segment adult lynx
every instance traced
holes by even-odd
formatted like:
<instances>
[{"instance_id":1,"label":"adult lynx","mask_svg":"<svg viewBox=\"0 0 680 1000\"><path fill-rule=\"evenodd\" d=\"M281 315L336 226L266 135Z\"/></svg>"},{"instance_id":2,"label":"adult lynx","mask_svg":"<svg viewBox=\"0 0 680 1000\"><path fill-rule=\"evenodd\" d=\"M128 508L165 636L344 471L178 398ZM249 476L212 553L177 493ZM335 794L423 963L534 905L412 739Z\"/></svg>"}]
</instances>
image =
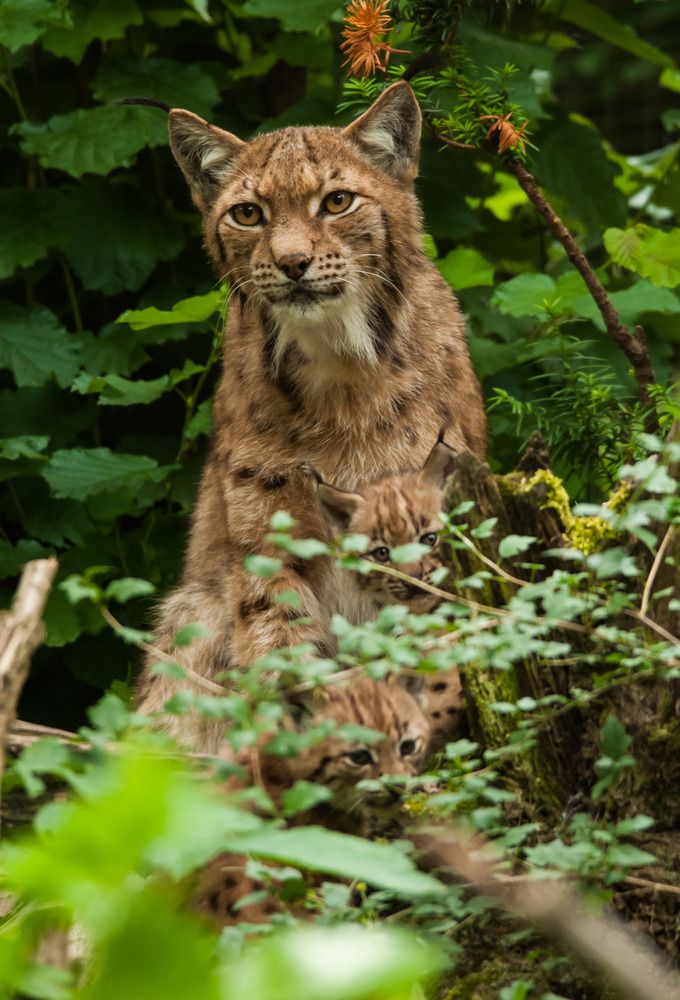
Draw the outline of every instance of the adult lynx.
<instances>
[{"instance_id":1,"label":"adult lynx","mask_svg":"<svg viewBox=\"0 0 680 1000\"><path fill-rule=\"evenodd\" d=\"M325 479L346 490L358 490L385 476L421 467L442 425L451 447L484 455L485 422L480 390L470 364L463 319L454 297L423 250L421 215L413 187L417 167L421 114L409 85L400 81L387 89L369 110L347 128L291 127L245 142L182 109L170 113L170 142L202 216L205 242L219 277L228 279L234 289L225 339L223 370L214 405L214 433L195 508L182 581L160 608L156 643L170 652L175 631L189 622L202 622L212 633L172 655L208 678L232 665L244 665L273 648L304 640L328 647L328 614L321 602L323 566L288 559L275 577L265 581L253 578L242 566L246 553L270 554L265 538L273 511L286 508L297 520L301 537L323 537L324 525L316 502L314 481L300 467L310 461ZM141 709L150 711L161 707L177 683L146 672L141 689ZM289 610L275 600L278 593L296 590L310 625L293 627ZM198 748L213 749L213 739L183 720L181 734Z\"/></svg>"}]
</instances>

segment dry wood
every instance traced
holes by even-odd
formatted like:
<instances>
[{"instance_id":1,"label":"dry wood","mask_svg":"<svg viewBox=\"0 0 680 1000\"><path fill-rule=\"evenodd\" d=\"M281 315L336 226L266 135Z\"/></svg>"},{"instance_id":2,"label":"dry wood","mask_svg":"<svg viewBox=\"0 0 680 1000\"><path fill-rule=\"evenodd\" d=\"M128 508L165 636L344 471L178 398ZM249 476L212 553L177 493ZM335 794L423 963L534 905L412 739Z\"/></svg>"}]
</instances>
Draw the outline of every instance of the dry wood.
<instances>
[{"instance_id":1,"label":"dry wood","mask_svg":"<svg viewBox=\"0 0 680 1000\"><path fill-rule=\"evenodd\" d=\"M546 880L536 882L504 876L495 870L493 848L483 837L460 830L445 834L439 830L416 835L413 840L426 855L429 862L452 870L478 892L497 901L504 907L560 941L569 948L590 968L616 987L618 996L626 1000L680 1000L680 991L677 980L660 955L643 936L611 915L596 915L585 909L577 896L561 882Z\"/></svg>"},{"instance_id":2,"label":"dry wood","mask_svg":"<svg viewBox=\"0 0 680 1000\"><path fill-rule=\"evenodd\" d=\"M58 566L56 558L29 562L24 568L12 607L0 617L0 780L4 764L4 750L10 729L15 717L18 700L29 671L31 656L42 641L44 632L41 619L49 591Z\"/></svg>"}]
</instances>

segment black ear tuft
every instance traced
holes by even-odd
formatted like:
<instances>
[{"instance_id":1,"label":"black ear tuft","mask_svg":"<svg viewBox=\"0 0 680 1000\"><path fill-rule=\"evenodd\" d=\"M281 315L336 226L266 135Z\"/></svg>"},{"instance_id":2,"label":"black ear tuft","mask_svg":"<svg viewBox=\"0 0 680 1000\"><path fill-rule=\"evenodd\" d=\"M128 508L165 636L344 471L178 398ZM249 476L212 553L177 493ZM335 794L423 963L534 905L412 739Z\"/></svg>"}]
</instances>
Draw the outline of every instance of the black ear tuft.
<instances>
[{"instance_id":1,"label":"black ear tuft","mask_svg":"<svg viewBox=\"0 0 680 1000\"><path fill-rule=\"evenodd\" d=\"M398 81L383 92L368 110L344 130L344 135L356 143L364 154L376 167L401 180L412 181L415 177L418 169L419 147L422 117L418 103L409 84L404 81Z\"/></svg>"},{"instance_id":2,"label":"black ear tuft","mask_svg":"<svg viewBox=\"0 0 680 1000\"><path fill-rule=\"evenodd\" d=\"M172 109L169 114L168 128L171 148L189 184L195 201L200 209L205 209L213 202L231 169L233 163L246 144L234 135L210 124L191 112L180 109Z\"/></svg>"}]
</instances>

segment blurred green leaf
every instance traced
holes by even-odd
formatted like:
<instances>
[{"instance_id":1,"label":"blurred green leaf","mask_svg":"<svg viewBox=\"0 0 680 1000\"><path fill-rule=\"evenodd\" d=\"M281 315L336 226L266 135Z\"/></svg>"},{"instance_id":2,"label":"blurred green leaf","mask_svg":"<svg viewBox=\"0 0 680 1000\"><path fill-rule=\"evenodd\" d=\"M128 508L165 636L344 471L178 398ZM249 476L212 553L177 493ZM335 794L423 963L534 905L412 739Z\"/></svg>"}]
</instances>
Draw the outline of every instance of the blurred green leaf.
<instances>
[{"instance_id":1,"label":"blurred green leaf","mask_svg":"<svg viewBox=\"0 0 680 1000\"><path fill-rule=\"evenodd\" d=\"M631 26L598 5L584 0L547 0L544 7L556 16L589 32L617 47L638 57L659 66L672 67L674 62L670 56L639 37Z\"/></svg>"},{"instance_id":2,"label":"blurred green leaf","mask_svg":"<svg viewBox=\"0 0 680 1000\"><path fill-rule=\"evenodd\" d=\"M615 262L648 278L655 285L672 289L680 284L680 227L665 231L641 223L625 230L614 228L607 229L604 234L604 242L607 250Z\"/></svg>"},{"instance_id":3,"label":"blurred green leaf","mask_svg":"<svg viewBox=\"0 0 680 1000\"><path fill-rule=\"evenodd\" d=\"M113 375L93 377L86 373L82 373L73 381L72 390L82 394L98 394L99 405L106 406L125 406L145 404L152 402L165 393L170 387L170 381L168 376L164 376L151 380L131 380L118 375Z\"/></svg>"},{"instance_id":4,"label":"blurred green leaf","mask_svg":"<svg viewBox=\"0 0 680 1000\"><path fill-rule=\"evenodd\" d=\"M134 330L142 330L152 327L188 323L203 322L207 320L223 307L225 296L224 291L217 290L201 295L195 296L179 301L169 310L160 310L154 307L138 310L128 310L118 318L117 323L126 323Z\"/></svg>"},{"instance_id":5,"label":"blurred green leaf","mask_svg":"<svg viewBox=\"0 0 680 1000\"><path fill-rule=\"evenodd\" d=\"M114 490L121 486L136 484L146 479L156 480L165 474L156 461L145 456L114 453L108 448L57 450L42 470L42 474L49 484L55 497L85 499L100 492Z\"/></svg>"},{"instance_id":6,"label":"blurred green leaf","mask_svg":"<svg viewBox=\"0 0 680 1000\"><path fill-rule=\"evenodd\" d=\"M142 24L143 18L141 11L135 0L71 0L68 8L73 23L66 27L55 27L45 33L41 43L47 50L57 56L63 56L75 63L80 62L87 48L93 40L107 41L122 38L128 27Z\"/></svg>"},{"instance_id":7,"label":"blurred green leaf","mask_svg":"<svg viewBox=\"0 0 680 1000\"><path fill-rule=\"evenodd\" d=\"M0 0L0 36L2 43L11 51L15 51L21 47L35 42L50 24L59 23L65 20L63 9L51 0Z\"/></svg>"},{"instance_id":8,"label":"blurred green leaf","mask_svg":"<svg viewBox=\"0 0 680 1000\"><path fill-rule=\"evenodd\" d=\"M318 30L341 6L337 0L298 0L293 4L283 4L278 0L246 0L243 11L250 16L274 18L280 21L286 30L300 32Z\"/></svg>"},{"instance_id":9,"label":"blurred green leaf","mask_svg":"<svg viewBox=\"0 0 680 1000\"><path fill-rule=\"evenodd\" d=\"M437 261L438 270L455 291L461 291L467 288L493 284L494 272L493 265L486 260L483 255L473 248L465 247L458 247L448 253L446 257Z\"/></svg>"},{"instance_id":10,"label":"blurred green leaf","mask_svg":"<svg viewBox=\"0 0 680 1000\"><path fill-rule=\"evenodd\" d=\"M59 244L59 226L54 212L60 197L60 193L52 190L33 190L23 187L6 187L0 194L0 214L3 230L0 242L0 278L11 276L19 266L27 268L45 256L50 248Z\"/></svg>"},{"instance_id":11,"label":"blurred green leaf","mask_svg":"<svg viewBox=\"0 0 680 1000\"><path fill-rule=\"evenodd\" d=\"M77 341L70 336L54 314L42 305L26 309L7 303L0 303L0 367L9 368L12 372L17 386L40 386L54 378L59 386L69 386L78 366L77 355Z\"/></svg>"}]
</instances>

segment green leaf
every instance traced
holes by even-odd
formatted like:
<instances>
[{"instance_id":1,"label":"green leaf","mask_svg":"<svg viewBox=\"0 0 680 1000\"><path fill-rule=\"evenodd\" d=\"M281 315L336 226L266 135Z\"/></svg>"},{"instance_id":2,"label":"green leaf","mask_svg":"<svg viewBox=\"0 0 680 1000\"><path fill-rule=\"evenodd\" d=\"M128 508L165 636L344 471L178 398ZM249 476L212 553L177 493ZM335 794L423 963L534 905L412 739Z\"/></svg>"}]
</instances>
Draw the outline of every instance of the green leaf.
<instances>
[{"instance_id":1,"label":"green leaf","mask_svg":"<svg viewBox=\"0 0 680 1000\"><path fill-rule=\"evenodd\" d=\"M55 739L46 738L39 740L25 749L14 763L13 768L23 781L28 795L32 798L44 791L45 785L35 774L42 773L63 774L65 769L69 762L69 751L63 744Z\"/></svg>"},{"instance_id":2,"label":"green leaf","mask_svg":"<svg viewBox=\"0 0 680 1000\"><path fill-rule=\"evenodd\" d=\"M174 637L174 647L185 647L190 645L194 640L208 637L212 634L211 630L196 622L185 625L177 631Z\"/></svg>"},{"instance_id":3,"label":"green leaf","mask_svg":"<svg viewBox=\"0 0 680 1000\"><path fill-rule=\"evenodd\" d=\"M243 8L243 13L254 17L273 18L278 19L286 30L298 32L314 31L326 23L341 6L338 0L298 0L294 3L283 4L278 0L247 0Z\"/></svg>"},{"instance_id":4,"label":"green leaf","mask_svg":"<svg viewBox=\"0 0 680 1000\"><path fill-rule=\"evenodd\" d=\"M545 9L553 13L558 17L587 31L623 50L659 66L673 67L673 61L671 57L638 36L632 27L619 18L613 16L600 6L585 0L546 0Z\"/></svg>"},{"instance_id":5,"label":"green leaf","mask_svg":"<svg viewBox=\"0 0 680 1000\"><path fill-rule=\"evenodd\" d=\"M676 287L680 282L680 228L675 228L665 232L641 223L625 230L614 228L607 229L604 234L605 247L615 262L648 278L655 285L668 288Z\"/></svg>"},{"instance_id":6,"label":"green leaf","mask_svg":"<svg viewBox=\"0 0 680 1000\"><path fill-rule=\"evenodd\" d=\"M70 604L74 605L86 600L91 601L96 603L102 596L102 591L100 587L91 581L86 579L80 574L73 574L68 577L58 584L58 588L65 594Z\"/></svg>"},{"instance_id":7,"label":"green leaf","mask_svg":"<svg viewBox=\"0 0 680 1000\"><path fill-rule=\"evenodd\" d=\"M12 127L12 132L20 135L22 151L27 155L36 155L42 166L61 170L77 178L87 173L106 174L117 167L130 165L135 155L146 146L159 145L161 140L157 129L149 128L147 114L140 114L140 107L120 105L106 105L86 109L82 108L52 117L43 123L23 122Z\"/></svg>"},{"instance_id":8,"label":"green leaf","mask_svg":"<svg viewBox=\"0 0 680 1000\"><path fill-rule=\"evenodd\" d=\"M543 319L547 319L549 315L547 305L555 298L556 288L554 280L547 275L539 274L522 274L503 283L497 287L492 296L492 302L502 313L517 317L528 316L534 316Z\"/></svg>"},{"instance_id":9,"label":"green leaf","mask_svg":"<svg viewBox=\"0 0 680 1000\"><path fill-rule=\"evenodd\" d=\"M332 792L326 787L302 780L297 782L283 793L282 798L283 811L286 816L291 816L308 810L323 802L332 800Z\"/></svg>"},{"instance_id":10,"label":"green leaf","mask_svg":"<svg viewBox=\"0 0 680 1000\"><path fill-rule=\"evenodd\" d=\"M325 543L317 539L310 538L308 539L294 539L286 543L285 547L287 551L298 558L309 559L322 555L328 554L329 550L329 546Z\"/></svg>"},{"instance_id":11,"label":"green leaf","mask_svg":"<svg viewBox=\"0 0 680 1000\"><path fill-rule=\"evenodd\" d=\"M54 378L60 386L65 387L69 385L77 369L77 341L70 336L53 313L43 306L35 306L27 310L8 303L0 303L0 367L6 367L12 371L17 386L40 386Z\"/></svg>"},{"instance_id":12,"label":"green leaf","mask_svg":"<svg viewBox=\"0 0 680 1000\"><path fill-rule=\"evenodd\" d=\"M143 596L147 596L155 592L155 587L150 581L143 579L129 577L125 577L109 583L105 591L105 597L119 602L124 603L131 599Z\"/></svg>"},{"instance_id":13,"label":"green leaf","mask_svg":"<svg viewBox=\"0 0 680 1000\"><path fill-rule=\"evenodd\" d=\"M401 928L361 925L324 927L303 926L293 933L280 933L251 943L239 957L232 957L224 968L222 1000L332 1000L413 1000L424 995L417 982L444 969L445 962L441 953L421 936Z\"/></svg>"},{"instance_id":14,"label":"green leaf","mask_svg":"<svg viewBox=\"0 0 680 1000\"><path fill-rule=\"evenodd\" d=\"M50 248L59 244L59 226L54 213L61 197L60 192L53 190L35 190L24 187L6 187L0 193L0 216L2 220L2 240L0 244L0 278L11 276L19 266L27 268L46 255Z\"/></svg>"},{"instance_id":15,"label":"green leaf","mask_svg":"<svg viewBox=\"0 0 680 1000\"><path fill-rule=\"evenodd\" d=\"M135 0L99 0L93 3L89 0L70 0L69 9L74 24L67 27L55 27L47 32L42 40L43 47L57 56L63 56L78 64L90 43L95 40L106 41L122 38L129 26L142 24L143 20L142 14Z\"/></svg>"},{"instance_id":16,"label":"green leaf","mask_svg":"<svg viewBox=\"0 0 680 1000\"><path fill-rule=\"evenodd\" d=\"M614 760L621 758L627 751L632 741L627 735L623 726L619 719L611 712L607 718L601 730L601 743L604 753Z\"/></svg>"},{"instance_id":17,"label":"green leaf","mask_svg":"<svg viewBox=\"0 0 680 1000\"><path fill-rule=\"evenodd\" d=\"M23 458L34 459L42 459L44 455L40 454L46 450L50 438L46 437L29 435L24 435L10 438L0 438L0 459L11 461Z\"/></svg>"},{"instance_id":18,"label":"green leaf","mask_svg":"<svg viewBox=\"0 0 680 1000\"><path fill-rule=\"evenodd\" d=\"M527 550L536 540L535 536L511 535L506 536L499 542L498 553L501 558L511 558L516 555Z\"/></svg>"},{"instance_id":19,"label":"green leaf","mask_svg":"<svg viewBox=\"0 0 680 1000\"><path fill-rule=\"evenodd\" d=\"M564 201L569 217L582 223L589 238L599 243L601 232L607 225L623 224L626 218L627 204L624 195L614 184L620 168L608 158L598 134L593 128L569 120L555 123L541 138L541 147L534 157L534 169L541 186Z\"/></svg>"},{"instance_id":20,"label":"green leaf","mask_svg":"<svg viewBox=\"0 0 680 1000\"><path fill-rule=\"evenodd\" d=\"M155 460L145 456L116 453L107 448L57 450L42 470L42 474L49 484L55 497L86 499L99 493L115 490L119 487L140 484L146 480L158 481L165 474Z\"/></svg>"},{"instance_id":21,"label":"green leaf","mask_svg":"<svg viewBox=\"0 0 680 1000\"><path fill-rule=\"evenodd\" d=\"M50 24L59 24L65 19L64 11L51 0L0 0L0 40L12 52L23 46L32 44Z\"/></svg>"},{"instance_id":22,"label":"green leaf","mask_svg":"<svg viewBox=\"0 0 680 1000\"><path fill-rule=\"evenodd\" d=\"M434 878L418 871L414 864L403 852L393 845L380 844L320 828L311 826L284 830L264 830L226 841L223 850L249 854L348 879L362 879L378 887L388 889L406 897L439 894L445 891L443 885Z\"/></svg>"},{"instance_id":23,"label":"green leaf","mask_svg":"<svg viewBox=\"0 0 680 1000\"><path fill-rule=\"evenodd\" d=\"M655 855L628 844L618 844L611 847L608 852L608 860L611 864L626 867L634 867L646 865L655 864L657 860Z\"/></svg>"},{"instance_id":24,"label":"green leaf","mask_svg":"<svg viewBox=\"0 0 680 1000\"><path fill-rule=\"evenodd\" d=\"M214 79L201 65L195 62L183 63L172 59L153 56L144 59L132 56L105 59L100 66L93 86L95 98L104 103L138 95L162 101L174 108L187 108L205 118L210 118L220 98L219 91ZM151 132L158 131L158 145L167 141L167 125L166 116L160 109L146 108L142 106L137 109Z\"/></svg>"},{"instance_id":25,"label":"green leaf","mask_svg":"<svg viewBox=\"0 0 680 1000\"><path fill-rule=\"evenodd\" d=\"M493 284L494 268L476 249L465 247L458 247L448 253L446 257L436 262L439 271L454 291L461 291L469 287L488 286Z\"/></svg>"},{"instance_id":26,"label":"green leaf","mask_svg":"<svg viewBox=\"0 0 680 1000\"><path fill-rule=\"evenodd\" d=\"M14 546L0 538L0 579L17 575L28 560L45 558L53 554L51 549L45 547L35 540L29 539L22 539Z\"/></svg>"},{"instance_id":27,"label":"green leaf","mask_svg":"<svg viewBox=\"0 0 680 1000\"><path fill-rule=\"evenodd\" d=\"M398 546L390 550L390 559L393 563L402 564L417 562L431 550L429 546L419 543L411 543L400 546Z\"/></svg>"},{"instance_id":28,"label":"green leaf","mask_svg":"<svg viewBox=\"0 0 680 1000\"><path fill-rule=\"evenodd\" d=\"M287 531L296 525L297 521L286 511L280 510L273 514L270 520L270 527L275 531Z\"/></svg>"},{"instance_id":29,"label":"green leaf","mask_svg":"<svg viewBox=\"0 0 680 1000\"><path fill-rule=\"evenodd\" d=\"M147 194L128 185L112 185L102 182L93 182L71 188L65 201L64 211L69 216L63 220L67 230L63 245L67 258L85 287L112 295L124 290L136 290L148 279L158 262L173 259L183 246L184 236L180 225L162 214L150 201Z\"/></svg>"},{"instance_id":30,"label":"green leaf","mask_svg":"<svg viewBox=\"0 0 680 1000\"><path fill-rule=\"evenodd\" d=\"M245 568L252 574L265 579L270 578L280 571L283 564L281 559L252 554L245 557L244 562Z\"/></svg>"},{"instance_id":31,"label":"green leaf","mask_svg":"<svg viewBox=\"0 0 680 1000\"><path fill-rule=\"evenodd\" d=\"M202 435L207 436L211 433L213 428L212 409L212 400L208 399L201 403L194 414L186 428L184 437L189 440L193 440Z\"/></svg>"},{"instance_id":32,"label":"green leaf","mask_svg":"<svg viewBox=\"0 0 680 1000\"><path fill-rule=\"evenodd\" d=\"M204 322L217 312L223 308L227 289L223 288L203 295L195 296L179 301L169 310L160 310L155 307L150 307L139 310L129 310L125 312L117 319L116 323L126 323L134 330L142 330L152 327L190 323Z\"/></svg>"},{"instance_id":33,"label":"green leaf","mask_svg":"<svg viewBox=\"0 0 680 1000\"><path fill-rule=\"evenodd\" d=\"M153 380L131 380L118 375L113 375L93 377L83 371L74 381L72 385L72 390L84 395L95 393L99 394L98 404L103 406L110 405L124 406L146 404L156 400L170 388L170 381L168 376L162 376Z\"/></svg>"}]
</instances>

